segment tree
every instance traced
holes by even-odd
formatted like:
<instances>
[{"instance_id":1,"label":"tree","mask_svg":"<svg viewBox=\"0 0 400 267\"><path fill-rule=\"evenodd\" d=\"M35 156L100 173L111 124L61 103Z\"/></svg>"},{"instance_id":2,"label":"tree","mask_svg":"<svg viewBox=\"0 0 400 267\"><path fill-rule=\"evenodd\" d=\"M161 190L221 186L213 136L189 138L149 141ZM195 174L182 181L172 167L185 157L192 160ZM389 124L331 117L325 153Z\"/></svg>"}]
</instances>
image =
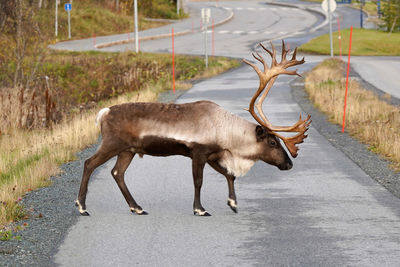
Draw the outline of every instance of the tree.
<instances>
[{"instance_id":1,"label":"tree","mask_svg":"<svg viewBox=\"0 0 400 267\"><path fill-rule=\"evenodd\" d=\"M383 18L385 25L385 29L388 31L400 31L400 0L389 0L384 2L383 9Z\"/></svg>"},{"instance_id":2,"label":"tree","mask_svg":"<svg viewBox=\"0 0 400 267\"><path fill-rule=\"evenodd\" d=\"M8 1L0 1L0 32L4 32L3 31L5 28L7 21L11 21L15 19L16 17L16 0L10 0Z\"/></svg>"},{"instance_id":3,"label":"tree","mask_svg":"<svg viewBox=\"0 0 400 267\"><path fill-rule=\"evenodd\" d=\"M23 0L14 0L12 1L1 1L2 7L0 14L2 31L0 33L0 41L2 45L2 49L0 53L0 70L2 73L1 87L12 89L14 95L18 95L18 105L14 105L13 108L18 109L18 114L14 121L18 127L32 127L34 120L36 106L33 104L41 93L38 85L43 79L38 76L38 69L43 60L46 49L46 44L43 39L39 26L35 18L35 11L36 5L30 6L29 1Z\"/></svg>"}]
</instances>

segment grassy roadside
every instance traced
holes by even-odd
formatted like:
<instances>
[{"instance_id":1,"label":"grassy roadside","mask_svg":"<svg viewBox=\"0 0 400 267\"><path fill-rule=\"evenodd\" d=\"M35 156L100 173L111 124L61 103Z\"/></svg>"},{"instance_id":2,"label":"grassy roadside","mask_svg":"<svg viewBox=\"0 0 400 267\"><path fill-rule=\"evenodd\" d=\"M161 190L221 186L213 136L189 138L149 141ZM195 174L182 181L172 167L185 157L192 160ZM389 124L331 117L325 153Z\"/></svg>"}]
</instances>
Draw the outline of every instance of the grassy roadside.
<instances>
[{"instance_id":1,"label":"grassy roadside","mask_svg":"<svg viewBox=\"0 0 400 267\"><path fill-rule=\"evenodd\" d=\"M346 116L346 130L353 136L369 146L370 150L384 157L392 162L392 167L396 170L400 170L400 129L400 108L396 106L392 106L381 100L372 92L362 88L359 83L355 81L349 82L348 98ZM328 59L316 67L306 76L305 83L305 89L311 100L318 109L326 114L331 122L341 125L343 114L345 83L344 69L343 62L336 59Z\"/></svg>"},{"instance_id":2,"label":"grassy roadside","mask_svg":"<svg viewBox=\"0 0 400 267\"><path fill-rule=\"evenodd\" d=\"M104 1L86 0L84 1L77 1L73 2L73 7L70 13L71 17L71 31L72 39L88 38L94 35L99 36L131 32L134 30L133 17L133 8L125 2L121 2L118 10L114 1ZM144 20L147 17L151 17L163 19L181 19L188 15L181 11L179 17L176 13L175 6L170 0L154 0L150 1L143 1L139 2L139 30L144 30L150 28L159 27L169 22L161 22ZM48 34L49 39L53 39L55 41L68 39L68 16L62 3L58 8L58 36L55 40L54 31L54 5L38 10L36 19L39 23L42 32Z\"/></svg>"},{"instance_id":3,"label":"grassy roadside","mask_svg":"<svg viewBox=\"0 0 400 267\"><path fill-rule=\"evenodd\" d=\"M351 55L358 56L400 56L400 33L393 33L389 34L381 31L364 29L353 28L352 42ZM304 53L321 54L327 55L330 54L330 47L329 34L326 34L313 39L299 47L299 51ZM350 29L343 29L341 33L342 55L347 55L349 48ZM335 55L339 55L339 43L338 32L333 32L333 46Z\"/></svg>"},{"instance_id":4,"label":"grassy roadside","mask_svg":"<svg viewBox=\"0 0 400 267\"><path fill-rule=\"evenodd\" d=\"M121 54L77 53L67 53L54 57L42 66L48 75L52 76L54 86L58 92L63 92L60 96L60 102L69 103L66 107L70 107L61 121L55 124L49 129L38 128L29 131L14 127L4 128L0 137L0 237L3 225L3 233L10 231L4 227L9 222L17 221L29 215L19 204L21 197L28 192L49 184L49 177L59 173L59 165L74 159L75 153L96 142L99 132L94 123L95 114L102 107L130 101L156 101L158 93L172 88L171 65L170 55L138 54L127 53ZM208 71L204 69L203 58L186 56L176 56L177 89L186 89L190 87L189 80L199 78L209 77L240 65L238 61L224 58L210 58ZM21 110L20 103L15 99L16 103L9 103L10 111L2 110L6 114L12 114L11 110ZM92 107L80 108L81 103L98 102ZM12 117L8 117L8 122L2 125L10 125L17 120ZM77 99L75 93L84 91L85 96ZM13 98L3 97L2 101L13 101ZM72 73L70 77L65 77L62 73ZM83 61L86 65L79 67ZM31 105L24 101L24 105ZM2 104L3 110L7 106ZM1 116L2 120L8 116ZM69 71L65 72L66 67Z\"/></svg>"}]
</instances>

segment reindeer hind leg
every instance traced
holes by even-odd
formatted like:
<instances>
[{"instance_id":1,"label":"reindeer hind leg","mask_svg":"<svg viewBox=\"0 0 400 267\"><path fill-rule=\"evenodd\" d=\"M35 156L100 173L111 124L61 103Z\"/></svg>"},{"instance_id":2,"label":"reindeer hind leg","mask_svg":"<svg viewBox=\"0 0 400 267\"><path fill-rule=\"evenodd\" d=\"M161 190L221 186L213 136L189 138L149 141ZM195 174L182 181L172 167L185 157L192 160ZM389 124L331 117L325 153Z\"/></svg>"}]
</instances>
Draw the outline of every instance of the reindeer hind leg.
<instances>
[{"instance_id":1,"label":"reindeer hind leg","mask_svg":"<svg viewBox=\"0 0 400 267\"><path fill-rule=\"evenodd\" d=\"M111 173L129 206L132 213L135 213L139 215L147 215L148 213L139 206L134 199L128 189L124 180L124 177L126 170L131 162L135 154L135 153L128 151L124 151L119 154L118 155L117 161L114 167L111 172Z\"/></svg>"},{"instance_id":2,"label":"reindeer hind leg","mask_svg":"<svg viewBox=\"0 0 400 267\"><path fill-rule=\"evenodd\" d=\"M90 216L86 208L86 197L88 189L88 185L90 177L94 170L98 167L106 162L111 158L118 154L119 154L121 148L121 144L116 142L111 142L106 146L103 141L99 148L94 155L85 161L84 165L84 169L81 182L77 200L75 201L75 205L77 206L79 211L82 216Z\"/></svg>"}]
</instances>

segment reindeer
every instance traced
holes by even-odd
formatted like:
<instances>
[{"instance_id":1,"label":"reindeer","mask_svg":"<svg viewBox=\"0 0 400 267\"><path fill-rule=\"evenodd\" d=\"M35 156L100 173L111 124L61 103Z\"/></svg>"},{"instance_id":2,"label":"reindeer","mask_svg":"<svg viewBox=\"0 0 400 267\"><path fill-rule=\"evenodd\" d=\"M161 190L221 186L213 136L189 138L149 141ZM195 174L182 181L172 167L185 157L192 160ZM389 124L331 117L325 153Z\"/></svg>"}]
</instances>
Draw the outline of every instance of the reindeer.
<instances>
[{"instance_id":1,"label":"reindeer","mask_svg":"<svg viewBox=\"0 0 400 267\"><path fill-rule=\"evenodd\" d=\"M83 174L78 197L76 204L81 215L88 216L85 202L89 179L94 169L103 164L111 158L117 155L117 161L111 173L127 202L131 212L140 215L149 214L138 205L130 193L124 181L124 174L133 158L137 153L141 158L143 155L160 156L180 155L192 158L192 169L194 185L194 198L193 209L194 215L205 216L211 216L202 205L200 199L200 194L203 181L203 170L206 163L227 178L229 194L227 204L237 214L237 201L234 186L235 178L246 174L256 161L260 160L277 167L281 170L290 170L294 165L280 142L282 140L293 158L297 157L298 149L297 144L301 144L306 137L305 133L311 123L310 116L303 120L300 115L299 119L293 126L274 126L269 122L262 109L262 104L279 74L298 75L297 71L288 71L287 68L305 63L304 59L296 60L296 47L290 60L286 59L288 52L282 40L282 58L279 64L276 59L276 50L271 42L272 51L259 44L273 59L270 67L259 53L252 54L255 59L262 63L264 68L263 72L254 64L244 59L242 60L252 67L258 75L260 81L258 89L252 98L248 110L258 124L251 122L231 113L211 101L201 101L183 104L161 103L125 103L100 110L96 120L101 126L102 141L100 147L94 155L85 161ZM293 137L283 137L277 132L297 132ZM254 111L256 106L259 115ZM260 94L259 102L255 103Z\"/></svg>"}]
</instances>

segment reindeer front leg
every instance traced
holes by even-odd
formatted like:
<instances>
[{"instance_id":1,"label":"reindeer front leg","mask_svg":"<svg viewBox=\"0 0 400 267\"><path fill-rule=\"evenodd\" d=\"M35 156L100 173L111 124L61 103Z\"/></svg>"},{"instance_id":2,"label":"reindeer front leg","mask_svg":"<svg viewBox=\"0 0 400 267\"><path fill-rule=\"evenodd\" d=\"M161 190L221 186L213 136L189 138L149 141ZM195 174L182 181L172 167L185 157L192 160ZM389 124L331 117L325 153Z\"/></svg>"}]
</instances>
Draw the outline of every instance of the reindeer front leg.
<instances>
[{"instance_id":1,"label":"reindeer front leg","mask_svg":"<svg viewBox=\"0 0 400 267\"><path fill-rule=\"evenodd\" d=\"M227 205L231 208L233 212L237 213L237 200L234 187L234 182L236 178L235 176L228 174L227 170L223 167L216 161L210 161L212 160L206 162L215 170L226 177L228 185L228 196Z\"/></svg>"},{"instance_id":2,"label":"reindeer front leg","mask_svg":"<svg viewBox=\"0 0 400 267\"><path fill-rule=\"evenodd\" d=\"M237 203L235 191L234 186L235 176L230 175L226 175L227 181L228 182L229 196L227 203L227 205L231 208L233 212L237 213Z\"/></svg>"},{"instance_id":3,"label":"reindeer front leg","mask_svg":"<svg viewBox=\"0 0 400 267\"><path fill-rule=\"evenodd\" d=\"M206 161L206 156L200 152L196 153L193 153L192 162L192 168L194 184L194 198L193 209L194 215L203 216L211 216L211 214L206 211L201 204L200 197L201 189L203 181L203 172Z\"/></svg>"}]
</instances>

